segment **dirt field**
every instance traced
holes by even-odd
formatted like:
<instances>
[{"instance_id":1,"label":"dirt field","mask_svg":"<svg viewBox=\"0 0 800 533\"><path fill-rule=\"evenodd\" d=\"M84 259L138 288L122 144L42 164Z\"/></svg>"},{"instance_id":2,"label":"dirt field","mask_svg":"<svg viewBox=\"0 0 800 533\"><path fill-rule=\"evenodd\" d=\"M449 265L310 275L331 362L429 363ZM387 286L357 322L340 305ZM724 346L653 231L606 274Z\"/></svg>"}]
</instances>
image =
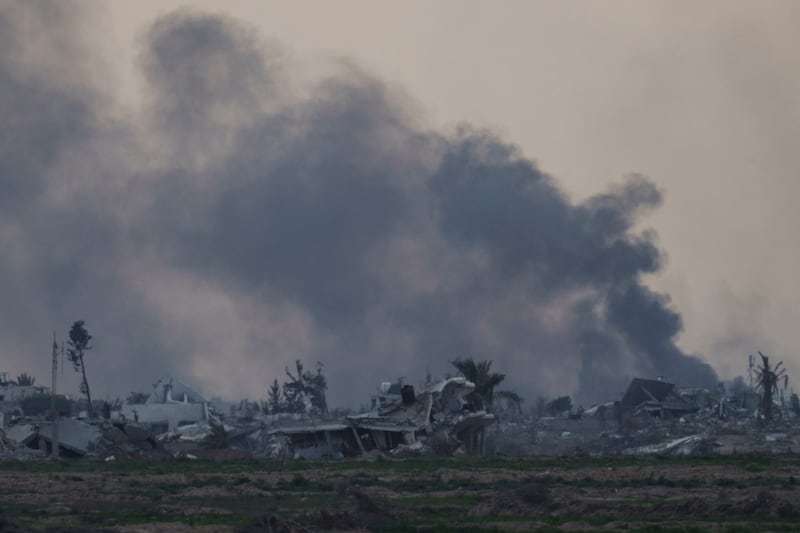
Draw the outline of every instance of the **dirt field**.
<instances>
[{"instance_id":1,"label":"dirt field","mask_svg":"<svg viewBox=\"0 0 800 533\"><path fill-rule=\"evenodd\" d=\"M0 531L219 531L428 531L557 530L561 531L638 530L800 531L800 459L795 457L753 456L712 457L706 458L582 458L502 460L355 460L327 462L213 461L118 462L0 463Z\"/></svg>"}]
</instances>

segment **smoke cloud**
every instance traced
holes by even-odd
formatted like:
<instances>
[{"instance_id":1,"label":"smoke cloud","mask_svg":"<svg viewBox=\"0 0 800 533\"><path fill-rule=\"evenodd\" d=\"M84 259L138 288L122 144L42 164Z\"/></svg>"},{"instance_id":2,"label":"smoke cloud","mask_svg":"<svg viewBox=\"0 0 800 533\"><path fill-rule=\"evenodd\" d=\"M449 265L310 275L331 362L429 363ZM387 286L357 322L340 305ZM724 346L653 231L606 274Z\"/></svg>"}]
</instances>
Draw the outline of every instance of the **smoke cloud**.
<instances>
[{"instance_id":1,"label":"smoke cloud","mask_svg":"<svg viewBox=\"0 0 800 533\"><path fill-rule=\"evenodd\" d=\"M379 381L453 372L448 362L460 356L494 360L495 369L509 374L508 385L525 394L578 394L582 402L616 397L632 375L663 376L684 385L715 385L715 372L697 356L684 353L674 344L683 324L666 296L647 289L641 278L662 268L663 258L652 233L636 229L641 215L663 201L658 187L643 176L631 176L609 191L576 204L511 142L468 124L451 133L424 128L412 102L360 68L343 62L334 74L298 91L291 56L236 20L183 10L158 18L144 35L138 63L145 88L143 108L120 111L100 59L85 39L87 12L72 3L19 2L0 8L0 193L0 288L4 296L0 337L8 371L33 371L46 382L51 331L65 333L73 320L84 319L96 342L87 359L90 386L109 396L145 389L163 373L174 373L201 386L209 395L260 397L293 359L324 362L333 405L363 403ZM34 44L31 34L47 36Z\"/></svg>"}]
</instances>

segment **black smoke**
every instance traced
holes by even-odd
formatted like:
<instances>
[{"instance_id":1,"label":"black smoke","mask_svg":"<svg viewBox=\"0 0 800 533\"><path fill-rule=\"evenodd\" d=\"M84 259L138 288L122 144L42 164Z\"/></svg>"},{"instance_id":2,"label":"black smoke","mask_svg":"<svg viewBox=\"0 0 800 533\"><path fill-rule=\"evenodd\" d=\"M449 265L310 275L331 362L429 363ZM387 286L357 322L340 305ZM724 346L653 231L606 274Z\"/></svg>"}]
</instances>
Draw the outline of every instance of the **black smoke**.
<instances>
[{"instance_id":1,"label":"black smoke","mask_svg":"<svg viewBox=\"0 0 800 533\"><path fill-rule=\"evenodd\" d=\"M660 205L659 189L645 178L633 175L611 190L576 204L516 146L487 131L465 125L452 133L432 132L421 126L413 105L375 77L350 65L298 93L290 56L239 21L183 10L159 18L146 33L138 63L146 87L142 108L121 112L90 45L81 41L86 13L77 5L21 2L0 9L0 115L5 126L0 138L0 236L4 252L0 270L4 302L0 335L14 371L47 369L48 333L83 318L96 340L95 363L88 358L89 379L100 381L100 393L124 395L129 389L145 389L160 373L173 372L228 396L264 396L268 384L294 359L324 362L334 402L358 405L379 381L404 376L413 381L430 372L444 374L455 357L491 358L520 391L559 394L578 392L583 401L613 398L633 375L662 375L683 385L715 385L713 369L674 344L683 324L666 296L649 290L641 276L659 271L664 261L651 233L634 231L641 212ZM42 33L59 28L52 41L33 48L26 33L33 20Z\"/></svg>"}]
</instances>

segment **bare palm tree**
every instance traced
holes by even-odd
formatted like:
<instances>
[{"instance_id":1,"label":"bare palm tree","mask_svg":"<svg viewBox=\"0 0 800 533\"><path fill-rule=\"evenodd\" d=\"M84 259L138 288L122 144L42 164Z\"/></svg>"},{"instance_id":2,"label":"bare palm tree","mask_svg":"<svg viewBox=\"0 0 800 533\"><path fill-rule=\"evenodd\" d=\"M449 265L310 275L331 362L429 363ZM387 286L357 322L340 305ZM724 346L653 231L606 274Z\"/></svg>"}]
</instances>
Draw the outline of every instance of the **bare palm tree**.
<instances>
[{"instance_id":1,"label":"bare palm tree","mask_svg":"<svg viewBox=\"0 0 800 533\"><path fill-rule=\"evenodd\" d=\"M770 368L769 357L758 351L762 361L762 366L756 369L757 387L760 392L760 408L765 420L772 420L773 416L773 395L778 392L778 383L781 378L788 379L785 368L780 368L783 362L779 362L774 368Z\"/></svg>"}]
</instances>

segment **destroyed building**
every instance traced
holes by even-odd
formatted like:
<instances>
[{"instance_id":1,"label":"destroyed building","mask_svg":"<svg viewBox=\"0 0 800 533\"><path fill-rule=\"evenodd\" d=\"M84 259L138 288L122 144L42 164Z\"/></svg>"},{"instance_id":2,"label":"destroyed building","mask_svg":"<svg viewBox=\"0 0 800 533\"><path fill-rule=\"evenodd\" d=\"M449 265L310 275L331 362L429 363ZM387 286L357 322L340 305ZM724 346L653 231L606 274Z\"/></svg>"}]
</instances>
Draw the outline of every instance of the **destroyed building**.
<instances>
[{"instance_id":1,"label":"destroyed building","mask_svg":"<svg viewBox=\"0 0 800 533\"><path fill-rule=\"evenodd\" d=\"M469 454L482 455L486 448L486 428L495 422L495 416L483 410L475 410L465 398L476 385L462 377L455 377L427 386L417 394L411 385L392 387L384 386L371 411L334 421L302 421L279 426L267 432L274 438L284 443L288 453L295 457L344 456L362 454L375 450L400 454L417 454L461 450Z\"/></svg>"},{"instance_id":2,"label":"destroyed building","mask_svg":"<svg viewBox=\"0 0 800 533\"><path fill-rule=\"evenodd\" d=\"M49 389L43 386L27 385L20 385L16 382L7 379L7 373L1 371L0 376L0 430L4 427L8 421L24 414L20 404L24 400L49 394Z\"/></svg>"},{"instance_id":3,"label":"destroyed building","mask_svg":"<svg viewBox=\"0 0 800 533\"><path fill-rule=\"evenodd\" d=\"M621 416L625 419L645 415L658 418L676 418L699 411L697 405L691 403L679 395L675 388L675 384L658 379L633 378L620 403Z\"/></svg>"},{"instance_id":4,"label":"destroyed building","mask_svg":"<svg viewBox=\"0 0 800 533\"><path fill-rule=\"evenodd\" d=\"M126 419L149 424L153 429L154 434L175 430L177 427L209 420L209 403L201 394L186 384L171 376L164 376L154 384L154 390L143 404L123 405L121 412Z\"/></svg>"},{"instance_id":5,"label":"destroyed building","mask_svg":"<svg viewBox=\"0 0 800 533\"><path fill-rule=\"evenodd\" d=\"M68 410L62 413L54 436L52 419L49 418L49 398L41 397L41 390L31 397L48 399L48 408L40 413L26 412L7 420L5 431L0 431L0 460L50 457L56 435L61 458L209 457L336 458L386 454L396 457L436 454L436 455L566 455L571 453L589 454L676 455L701 453L736 453L746 449L775 453L800 445L800 401L793 395L783 403L775 400L776 419L768 423L759 417L757 394L751 388L729 393L723 385L715 388L678 388L662 379L633 378L623 396L588 408L542 411L537 415L519 410L504 414L501 424L495 415L477 407L470 400L476 384L464 377L450 378L416 388L404 383L381 382L368 410L359 414L329 418L317 411L265 413L260 404L243 400L228 410L219 410L215 400L213 408L200 392L169 375L156 382L151 395L131 395L133 402L105 419L68 418ZM16 384L2 383L14 398L30 399Z\"/></svg>"},{"instance_id":6,"label":"destroyed building","mask_svg":"<svg viewBox=\"0 0 800 533\"><path fill-rule=\"evenodd\" d=\"M33 385L21 385L14 381L8 379L6 372L0 372L0 403L8 404L18 402L27 397L48 394L50 390L46 387Z\"/></svg>"},{"instance_id":7,"label":"destroyed building","mask_svg":"<svg viewBox=\"0 0 800 533\"><path fill-rule=\"evenodd\" d=\"M16 403L25 398L33 396L50 394L48 387L29 385L18 385L13 382L1 384L0 387L0 402L9 403Z\"/></svg>"}]
</instances>

